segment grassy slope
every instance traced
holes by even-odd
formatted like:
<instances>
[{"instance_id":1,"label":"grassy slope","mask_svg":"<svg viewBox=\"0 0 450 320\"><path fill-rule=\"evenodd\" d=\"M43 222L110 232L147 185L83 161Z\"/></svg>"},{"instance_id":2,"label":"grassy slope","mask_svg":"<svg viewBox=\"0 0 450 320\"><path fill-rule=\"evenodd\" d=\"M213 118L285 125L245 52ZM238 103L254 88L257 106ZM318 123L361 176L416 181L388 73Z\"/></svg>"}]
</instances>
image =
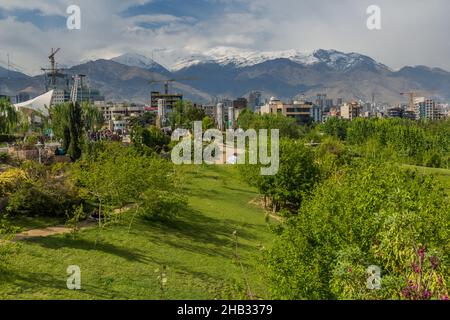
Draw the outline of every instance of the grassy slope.
<instances>
[{"instance_id":1,"label":"grassy slope","mask_svg":"<svg viewBox=\"0 0 450 320\"><path fill-rule=\"evenodd\" d=\"M96 229L81 232L76 240L67 235L31 240L22 243L17 253L13 256L7 269L0 272L0 298L35 299L160 299L161 295L155 269L163 265L168 267L168 283L164 299L194 299L239 298L237 286L242 286L244 282L240 267L233 260L233 247L232 234L235 229L239 236L239 251L246 268L252 290L259 296L266 297L263 272L260 268L261 253L258 249L260 245L270 246L272 235L268 230L262 210L247 204L258 195L237 179L236 168L217 167L183 167L189 187L186 191L189 197L191 212L184 214L173 225L149 223L138 219L128 235L126 224L111 227L99 233ZM82 291L71 291L66 288L66 268L70 265L80 265L82 274Z\"/></svg>"}]
</instances>

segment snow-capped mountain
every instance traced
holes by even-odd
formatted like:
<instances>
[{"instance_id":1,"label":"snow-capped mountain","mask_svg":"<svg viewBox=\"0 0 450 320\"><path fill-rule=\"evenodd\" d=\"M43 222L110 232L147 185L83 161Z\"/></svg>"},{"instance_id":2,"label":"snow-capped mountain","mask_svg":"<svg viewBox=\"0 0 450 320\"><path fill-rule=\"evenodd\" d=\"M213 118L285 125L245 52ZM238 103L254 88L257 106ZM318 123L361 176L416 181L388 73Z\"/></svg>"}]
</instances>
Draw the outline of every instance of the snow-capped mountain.
<instances>
[{"instance_id":1,"label":"snow-capped mountain","mask_svg":"<svg viewBox=\"0 0 450 320\"><path fill-rule=\"evenodd\" d=\"M176 62L171 68L174 71L179 71L200 64L217 64L223 66L230 66L238 68L249 67L254 66L269 61L281 59L285 59L304 66L309 66L322 63L331 69L338 71L343 71L363 65L370 66L380 69L389 70L385 65L378 63L371 58L357 53L344 53L334 50L324 50L322 49L310 52L303 52L296 50L274 51L265 51L261 52L227 47L217 47L198 54L193 54Z\"/></svg>"},{"instance_id":2,"label":"snow-capped mountain","mask_svg":"<svg viewBox=\"0 0 450 320\"><path fill-rule=\"evenodd\" d=\"M169 71L161 65L156 62L150 58L140 54L132 53L127 53L120 56L111 59L112 61L120 63L128 66L141 68L147 70L163 74L169 73Z\"/></svg>"},{"instance_id":3,"label":"snow-capped mountain","mask_svg":"<svg viewBox=\"0 0 450 320\"><path fill-rule=\"evenodd\" d=\"M100 59L70 68L69 73L77 73L86 74L93 87L100 89L108 100L138 102L147 103L150 89L148 80L179 79L195 78L195 81L181 80L173 84L172 91L184 93L185 97L199 103L208 102L211 97L222 97L233 98L247 96L251 91L258 90L266 97L274 96L287 101L300 93L312 98L318 93L326 93L330 98L357 99L368 101L375 95L377 101L397 104L404 99L399 93L413 90L433 92L437 101L450 101L450 72L441 69L422 67L407 67L395 71L367 56L356 53L344 53L334 50L318 50L306 53L295 50L261 52L224 47L220 47L199 53L187 54L185 50L168 49L155 51L156 60L168 66L172 66L169 71L158 63L147 57L137 54L125 54L110 61ZM13 75L0 67L0 92L13 95L18 92L33 89L32 93L39 94L44 90L42 75L33 77L21 74ZM162 85L153 89L162 91Z\"/></svg>"}]
</instances>

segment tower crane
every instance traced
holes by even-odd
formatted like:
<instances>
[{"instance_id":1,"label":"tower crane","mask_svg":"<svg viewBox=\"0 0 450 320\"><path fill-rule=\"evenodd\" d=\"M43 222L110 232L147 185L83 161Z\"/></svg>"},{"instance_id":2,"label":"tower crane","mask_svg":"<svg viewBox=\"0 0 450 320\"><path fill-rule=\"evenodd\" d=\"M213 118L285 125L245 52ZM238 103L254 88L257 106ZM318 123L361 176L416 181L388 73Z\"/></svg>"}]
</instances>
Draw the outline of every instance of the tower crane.
<instances>
[{"instance_id":1,"label":"tower crane","mask_svg":"<svg viewBox=\"0 0 450 320\"><path fill-rule=\"evenodd\" d=\"M42 68L40 69L45 72L49 74L51 78L50 83L52 87L56 87L56 78L61 75L58 72L63 70L57 68L56 60L55 58L56 54L60 51L60 48L55 49L51 48L51 54L47 57L50 61L50 69Z\"/></svg>"},{"instance_id":2,"label":"tower crane","mask_svg":"<svg viewBox=\"0 0 450 320\"><path fill-rule=\"evenodd\" d=\"M169 93L169 87L171 83L181 81L189 81L198 80L198 78L192 77L188 78L182 78L174 79L156 80L152 80L149 82L150 84L159 83L164 83L164 91L165 95L168 95Z\"/></svg>"},{"instance_id":3,"label":"tower crane","mask_svg":"<svg viewBox=\"0 0 450 320\"><path fill-rule=\"evenodd\" d=\"M435 92L429 91L431 92L426 91L428 92L417 91L413 90L415 91L403 92L399 95L406 96L409 98L408 109L407 111L410 112L415 112L416 107L415 106L415 98L417 98L419 94L423 96L431 94L435 94Z\"/></svg>"},{"instance_id":4,"label":"tower crane","mask_svg":"<svg viewBox=\"0 0 450 320\"><path fill-rule=\"evenodd\" d=\"M408 112L414 112L415 110L415 101L414 101L416 96L416 92L412 91L408 92L405 92L399 93L403 96L407 96L409 97Z\"/></svg>"}]
</instances>

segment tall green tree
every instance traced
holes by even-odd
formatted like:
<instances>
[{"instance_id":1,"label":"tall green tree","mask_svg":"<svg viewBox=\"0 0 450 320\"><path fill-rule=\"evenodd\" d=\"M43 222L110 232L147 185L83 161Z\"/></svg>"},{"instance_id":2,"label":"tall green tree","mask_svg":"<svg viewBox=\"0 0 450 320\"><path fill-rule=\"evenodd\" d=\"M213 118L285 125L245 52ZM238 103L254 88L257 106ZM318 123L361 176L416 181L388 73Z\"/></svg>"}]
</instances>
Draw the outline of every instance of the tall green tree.
<instances>
[{"instance_id":1,"label":"tall green tree","mask_svg":"<svg viewBox=\"0 0 450 320\"><path fill-rule=\"evenodd\" d=\"M19 121L19 117L13 105L6 99L0 99L0 133L3 134L9 134L13 132Z\"/></svg>"},{"instance_id":2,"label":"tall green tree","mask_svg":"<svg viewBox=\"0 0 450 320\"><path fill-rule=\"evenodd\" d=\"M72 102L69 106L69 122L70 142L69 147L67 151L72 161L76 161L80 158L82 153L81 146L82 141L83 125L82 110L80 105L77 101L74 105Z\"/></svg>"},{"instance_id":3,"label":"tall green tree","mask_svg":"<svg viewBox=\"0 0 450 320\"><path fill-rule=\"evenodd\" d=\"M320 178L319 168L315 162L313 152L310 148L305 146L303 140L296 141L288 139L282 139L280 142L280 157L279 170L277 174L273 176L264 176L260 175L259 166L253 165L246 165L241 167L243 175L250 185L255 186L264 197L267 205L269 205L273 211L277 212L283 209L295 214L300 206L303 200L312 190L315 184Z\"/></svg>"},{"instance_id":4,"label":"tall green tree","mask_svg":"<svg viewBox=\"0 0 450 320\"><path fill-rule=\"evenodd\" d=\"M81 107L82 111L82 117L84 125L84 129L87 131L95 131L99 130L103 126L104 122L103 114L102 113L99 109L92 105L87 102L83 102Z\"/></svg>"},{"instance_id":5,"label":"tall green tree","mask_svg":"<svg viewBox=\"0 0 450 320\"><path fill-rule=\"evenodd\" d=\"M70 109L69 103L63 103L65 104L60 104L53 106L50 110L51 127L54 133L57 138L63 141L62 145L63 149L67 151L69 147L70 143L69 115Z\"/></svg>"}]
</instances>

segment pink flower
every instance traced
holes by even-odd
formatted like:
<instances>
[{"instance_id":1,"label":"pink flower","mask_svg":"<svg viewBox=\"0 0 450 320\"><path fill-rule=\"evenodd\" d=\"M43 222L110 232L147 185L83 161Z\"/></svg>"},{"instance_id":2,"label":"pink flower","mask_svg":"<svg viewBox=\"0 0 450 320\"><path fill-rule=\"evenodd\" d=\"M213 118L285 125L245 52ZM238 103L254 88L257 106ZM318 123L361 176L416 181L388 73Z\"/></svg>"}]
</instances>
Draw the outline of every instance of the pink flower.
<instances>
[{"instance_id":1,"label":"pink flower","mask_svg":"<svg viewBox=\"0 0 450 320\"><path fill-rule=\"evenodd\" d=\"M420 258L420 261L423 263L425 257L425 253L426 249L425 247L421 247L418 251L418 254Z\"/></svg>"}]
</instances>

